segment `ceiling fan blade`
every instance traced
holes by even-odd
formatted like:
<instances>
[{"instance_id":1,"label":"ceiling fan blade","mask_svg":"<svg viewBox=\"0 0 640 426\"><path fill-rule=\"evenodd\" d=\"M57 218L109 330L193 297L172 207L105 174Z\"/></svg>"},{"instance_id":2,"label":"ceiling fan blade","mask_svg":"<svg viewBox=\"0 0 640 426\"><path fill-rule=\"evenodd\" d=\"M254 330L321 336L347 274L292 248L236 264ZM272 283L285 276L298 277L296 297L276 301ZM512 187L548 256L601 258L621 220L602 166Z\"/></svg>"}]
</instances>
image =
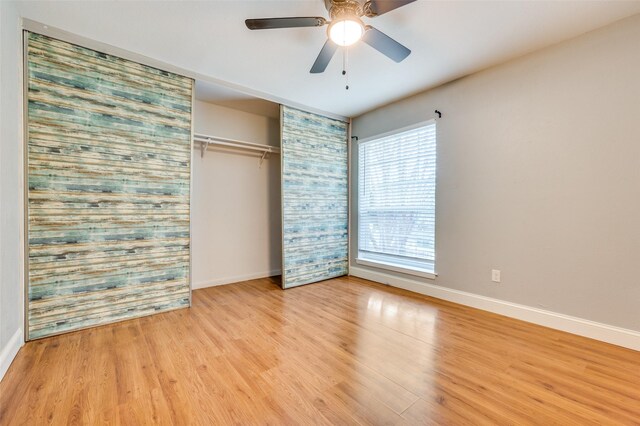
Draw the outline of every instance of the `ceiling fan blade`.
<instances>
[{"instance_id":1,"label":"ceiling fan blade","mask_svg":"<svg viewBox=\"0 0 640 426\"><path fill-rule=\"evenodd\" d=\"M370 0L365 3L364 9L367 16L370 17L378 16L401 7L413 2L417 0Z\"/></svg>"},{"instance_id":2,"label":"ceiling fan blade","mask_svg":"<svg viewBox=\"0 0 640 426\"><path fill-rule=\"evenodd\" d=\"M316 60L311 68L310 73L320 73L324 72L328 65L338 48L338 45L329 39L327 39Z\"/></svg>"},{"instance_id":3,"label":"ceiling fan blade","mask_svg":"<svg viewBox=\"0 0 640 426\"><path fill-rule=\"evenodd\" d=\"M366 43L396 62L402 62L412 51L380 31L370 26L367 26L366 31L362 39Z\"/></svg>"},{"instance_id":4,"label":"ceiling fan blade","mask_svg":"<svg viewBox=\"0 0 640 426\"><path fill-rule=\"evenodd\" d=\"M252 30L273 29L287 28L308 27L317 27L325 25L327 23L326 19L319 17L285 17L283 18L270 18L250 19L246 19L245 23L248 29Z\"/></svg>"}]
</instances>

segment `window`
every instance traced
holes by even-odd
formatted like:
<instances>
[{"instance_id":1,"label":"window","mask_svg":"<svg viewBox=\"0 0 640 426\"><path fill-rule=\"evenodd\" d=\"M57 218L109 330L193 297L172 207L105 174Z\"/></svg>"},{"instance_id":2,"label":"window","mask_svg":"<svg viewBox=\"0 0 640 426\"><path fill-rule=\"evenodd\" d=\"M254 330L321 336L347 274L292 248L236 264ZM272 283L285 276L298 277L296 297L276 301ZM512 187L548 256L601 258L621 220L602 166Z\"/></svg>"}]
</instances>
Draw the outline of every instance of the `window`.
<instances>
[{"instance_id":1,"label":"window","mask_svg":"<svg viewBox=\"0 0 640 426\"><path fill-rule=\"evenodd\" d=\"M435 262L435 194L436 172L436 123L432 121L359 143L358 228L358 263L433 278Z\"/></svg>"}]
</instances>

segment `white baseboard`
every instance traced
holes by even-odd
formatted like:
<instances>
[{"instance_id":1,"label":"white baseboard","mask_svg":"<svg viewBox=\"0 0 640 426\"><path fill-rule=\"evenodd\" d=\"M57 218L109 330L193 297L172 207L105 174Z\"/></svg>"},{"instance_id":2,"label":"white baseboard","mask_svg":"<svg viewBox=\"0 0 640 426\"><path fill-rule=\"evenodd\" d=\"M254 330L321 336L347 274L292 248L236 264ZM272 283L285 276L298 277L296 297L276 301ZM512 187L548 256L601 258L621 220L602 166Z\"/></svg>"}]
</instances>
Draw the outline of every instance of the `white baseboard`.
<instances>
[{"instance_id":1,"label":"white baseboard","mask_svg":"<svg viewBox=\"0 0 640 426\"><path fill-rule=\"evenodd\" d=\"M255 279L265 278L273 276L281 275L281 269L266 272L249 274L235 276L206 281L195 283L191 286L193 290L216 286L229 284L244 281Z\"/></svg>"},{"instance_id":2,"label":"white baseboard","mask_svg":"<svg viewBox=\"0 0 640 426\"><path fill-rule=\"evenodd\" d=\"M596 322L559 313L470 293L400 277L355 266L351 266L349 270L350 275L385 284L433 297L514 318L555 329L640 351L640 332Z\"/></svg>"},{"instance_id":3,"label":"white baseboard","mask_svg":"<svg viewBox=\"0 0 640 426\"><path fill-rule=\"evenodd\" d=\"M7 343L0 352L0 381L1 381L21 347L22 347L24 343L23 336L23 329L18 329Z\"/></svg>"}]
</instances>

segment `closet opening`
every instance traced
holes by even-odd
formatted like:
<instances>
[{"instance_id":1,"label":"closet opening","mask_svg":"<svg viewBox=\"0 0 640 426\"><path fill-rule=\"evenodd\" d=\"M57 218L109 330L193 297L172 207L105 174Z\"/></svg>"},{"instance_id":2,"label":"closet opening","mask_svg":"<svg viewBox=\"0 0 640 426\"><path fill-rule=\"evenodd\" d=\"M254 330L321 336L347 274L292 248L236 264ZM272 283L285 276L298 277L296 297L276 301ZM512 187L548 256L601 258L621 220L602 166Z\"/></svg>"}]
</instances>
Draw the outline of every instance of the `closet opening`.
<instances>
[{"instance_id":1,"label":"closet opening","mask_svg":"<svg viewBox=\"0 0 640 426\"><path fill-rule=\"evenodd\" d=\"M279 286L282 264L280 125L280 105L211 82L195 81L194 126L191 221L192 249L192 288L197 289L254 279L270 277L275 286Z\"/></svg>"}]
</instances>

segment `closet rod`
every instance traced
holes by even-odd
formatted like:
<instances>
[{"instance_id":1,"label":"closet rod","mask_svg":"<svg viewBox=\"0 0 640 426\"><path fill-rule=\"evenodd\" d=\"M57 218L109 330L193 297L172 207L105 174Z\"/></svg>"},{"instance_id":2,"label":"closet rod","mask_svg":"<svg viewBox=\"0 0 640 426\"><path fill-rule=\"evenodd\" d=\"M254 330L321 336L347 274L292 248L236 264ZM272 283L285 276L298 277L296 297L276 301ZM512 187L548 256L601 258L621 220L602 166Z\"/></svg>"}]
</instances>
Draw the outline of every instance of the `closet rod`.
<instances>
[{"instance_id":1,"label":"closet rod","mask_svg":"<svg viewBox=\"0 0 640 426\"><path fill-rule=\"evenodd\" d=\"M203 155L209 145L217 145L263 152L264 154L273 153L280 153L280 148L273 146L231 139L199 134L194 134L194 141L201 143L201 155Z\"/></svg>"}]
</instances>

